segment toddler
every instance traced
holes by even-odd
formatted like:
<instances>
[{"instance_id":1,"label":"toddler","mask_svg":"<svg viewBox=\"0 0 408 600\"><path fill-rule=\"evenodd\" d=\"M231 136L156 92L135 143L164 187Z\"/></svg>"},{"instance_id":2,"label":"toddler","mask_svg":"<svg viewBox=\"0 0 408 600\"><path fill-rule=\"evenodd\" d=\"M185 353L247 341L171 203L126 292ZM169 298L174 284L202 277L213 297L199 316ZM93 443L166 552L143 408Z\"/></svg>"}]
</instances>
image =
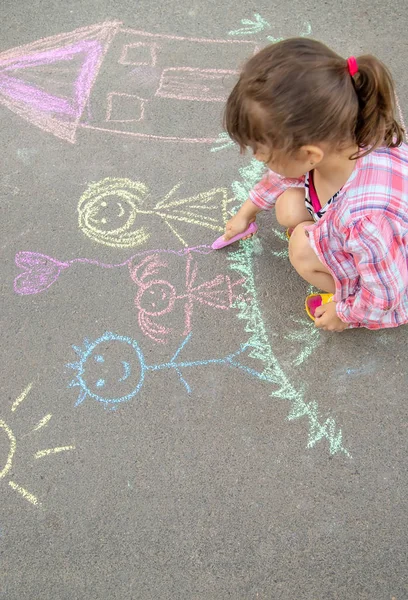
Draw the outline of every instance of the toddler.
<instances>
[{"instance_id":1,"label":"toddler","mask_svg":"<svg viewBox=\"0 0 408 600\"><path fill-rule=\"evenodd\" d=\"M289 231L289 255L291 263L302 278L325 293L309 295L306 301L306 309L318 328L340 332L347 328L365 327L371 329L394 327L408 322L408 147L403 141L404 131L395 118L395 94L391 75L379 60L369 55L345 60L320 42L303 38L293 38L266 47L247 62L227 102L224 120L226 131L242 150L251 148L256 159L264 162L268 168L266 175L249 193L249 197L237 213L226 225L225 240L246 230L259 211L275 207L277 220Z\"/></svg>"}]
</instances>

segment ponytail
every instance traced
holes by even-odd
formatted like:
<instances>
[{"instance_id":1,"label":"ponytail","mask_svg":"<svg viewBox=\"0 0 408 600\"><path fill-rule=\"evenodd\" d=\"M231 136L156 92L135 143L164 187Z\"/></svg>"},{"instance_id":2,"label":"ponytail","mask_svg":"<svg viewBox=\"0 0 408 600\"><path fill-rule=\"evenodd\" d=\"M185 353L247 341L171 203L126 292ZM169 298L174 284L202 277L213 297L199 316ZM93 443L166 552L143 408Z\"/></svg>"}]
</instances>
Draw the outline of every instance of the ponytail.
<instances>
[{"instance_id":1,"label":"ponytail","mask_svg":"<svg viewBox=\"0 0 408 600\"><path fill-rule=\"evenodd\" d=\"M364 152L358 156L364 156L377 147L383 145L394 147L400 146L404 139L404 130L396 119L396 99L393 81L390 73L383 63L371 55L364 55L357 58L358 71L352 78L357 95L359 104L355 133L355 139L357 144Z\"/></svg>"}]
</instances>

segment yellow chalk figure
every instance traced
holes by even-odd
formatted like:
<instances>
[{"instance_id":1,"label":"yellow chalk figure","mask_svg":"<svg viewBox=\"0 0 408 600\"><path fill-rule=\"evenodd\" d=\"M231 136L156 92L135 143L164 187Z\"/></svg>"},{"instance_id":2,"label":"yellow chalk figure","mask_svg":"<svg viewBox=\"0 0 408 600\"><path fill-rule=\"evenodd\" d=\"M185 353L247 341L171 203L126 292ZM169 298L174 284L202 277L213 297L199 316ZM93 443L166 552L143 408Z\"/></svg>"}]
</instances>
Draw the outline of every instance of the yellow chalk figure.
<instances>
[{"instance_id":1,"label":"yellow chalk figure","mask_svg":"<svg viewBox=\"0 0 408 600\"><path fill-rule=\"evenodd\" d=\"M12 430L4 420L0 419L0 435L5 434L8 440L8 447L7 456L3 465L2 458L0 456L0 480L5 479L11 469L17 443L16 438ZM10 480L8 483L9 487L15 491L23 498L36 507L41 504L36 496L14 481ZM69 445L37 451L33 457L37 459L53 454L69 451L75 449L75 445ZM10 411L15 412L19 406L28 395L32 386L31 382L13 403ZM47 425L52 416L50 413L42 418L38 424L32 430L33 432L38 430Z\"/></svg>"},{"instance_id":2,"label":"yellow chalk figure","mask_svg":"<svg viewBox=\"0 0 408 600\"><path fill-rule=\"evenodd\" d=\"M182 244L186 247L197 241L197 236L193 231L189 244L177 229L177 223L187 223L191 225L198 225L216 232L223 232L228 218L228 204L234 200L228 198L227 188L215 188L188 198L174 199L172 197L182 184L177 184L170 192L151 209L143 208L143 202L149 191L144 183L124 178L106 178L90 185L80 199L78 205L78 221L80 229L92 240L105 245L120 248L128 248L142 245L150 238L150 232L144 227L135 228L138 215L150 215L162 219Z\"/></svg>"}]
</instances>

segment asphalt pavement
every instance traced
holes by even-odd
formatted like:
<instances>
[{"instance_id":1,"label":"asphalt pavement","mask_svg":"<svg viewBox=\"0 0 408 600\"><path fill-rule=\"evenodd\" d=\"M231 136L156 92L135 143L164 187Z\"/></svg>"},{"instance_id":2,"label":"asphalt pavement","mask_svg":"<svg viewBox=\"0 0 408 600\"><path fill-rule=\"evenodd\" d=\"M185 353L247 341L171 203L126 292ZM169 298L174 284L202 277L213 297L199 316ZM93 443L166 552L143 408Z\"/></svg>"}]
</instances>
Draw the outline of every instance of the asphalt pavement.
<instances>
[{"instance_id":1,"label":"asphalt pavement","mask_svg":"<svg viewBox=\"0 0 408 600\"><path fill-rule=\"evenodd\" d=\"M408 600L407 513L407 327L380 331L318 332L302 308L308 288L288 263L286 237L271 213L260 215L258 236L217 252L209 246L222 232L225 221L262 174L262 165L237 151L222 132L222 108L241 63L260 47L281 38L302 35L319 39L344 56L373 53L387 64L394 75L404 119L408 118L406 65L408 20L405 2L360 1L216 2L89 1L65 3L15 0L2 6L2 34L0 40L0 102L2 153L0 172L1 232L0 459L0 599L14 600Z\"/></svg>"}]
</instances>

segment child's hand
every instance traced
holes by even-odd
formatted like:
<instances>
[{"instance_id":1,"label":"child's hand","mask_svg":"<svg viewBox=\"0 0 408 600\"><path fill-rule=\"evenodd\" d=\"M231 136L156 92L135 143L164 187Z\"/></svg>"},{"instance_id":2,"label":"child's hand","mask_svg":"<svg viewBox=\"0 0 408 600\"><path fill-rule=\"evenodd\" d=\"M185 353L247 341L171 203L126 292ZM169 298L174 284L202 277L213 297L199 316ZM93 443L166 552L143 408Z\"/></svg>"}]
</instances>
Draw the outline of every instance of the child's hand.
<instances>
[{"instance_id":1,"label":"child's hand","mask_svg":"<svg viewBox=\"0 0 408 600\"><path fill-rule=\"evenodd\" d=\"M348 328L348 324L344 322L337 316L336 309L336 302L330 302L320 306L316 308L315 313L315 323L316 327L320 328L326 331L341 332Z\"/></svg>"},{"instance_id":2,"label":"child's hand","mask_svg":"<svg viewBox=\"0 0 408 600\"><path fill-rule=\"evenodd\" d=\"M255 222L255 217L249 218L238 213L227 222L225 231L224 236L225 241L227 241L233 237L245 231L249 227L250 223ZM252 237L252 234L250 234L241 239L246 239Z\"/></svg>"}]
</instances>

